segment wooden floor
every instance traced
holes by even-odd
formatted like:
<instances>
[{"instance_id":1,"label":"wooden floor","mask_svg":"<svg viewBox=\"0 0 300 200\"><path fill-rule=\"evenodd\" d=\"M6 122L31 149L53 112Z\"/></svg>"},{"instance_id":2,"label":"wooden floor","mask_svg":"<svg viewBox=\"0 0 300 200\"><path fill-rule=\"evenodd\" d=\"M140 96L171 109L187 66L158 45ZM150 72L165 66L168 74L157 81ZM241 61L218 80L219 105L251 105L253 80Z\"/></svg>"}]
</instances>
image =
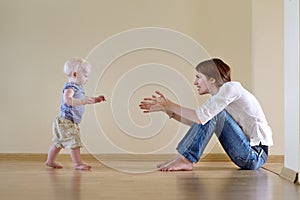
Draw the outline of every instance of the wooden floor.
<instances>
[{"instance_id":1,"label":"wooden floor","mask_svg":"<svg viewBox=\"0 0 300 200\"><path fill-rule=\"evenodd\" d=\"M39 161L28 161L0 160L0 198L4 200L81 200L105 199L104 200L118 199L127 200L140 199L144 200L151 199L194 200L192 199L213 200L233 199L252 200L300 200L300 187L284 179L280 178L277 174L265 169L250 171L240 170L230 162L201 162L195 166L194 170L189 172L163 172L155 171L144 173L127 173L109 168L96 161L89 163L93 166L92 171L77 171L73 170L72 163L68 161L62 162L64 169L51 169L44 166L43 162ZM129 161L120 161L116 164L123 169L141 166L141 162ZM277 170L282 166L273 163L270 166ZM144 165L156 166L154 162L143 162Z\"/></svg>"}]
</instances>

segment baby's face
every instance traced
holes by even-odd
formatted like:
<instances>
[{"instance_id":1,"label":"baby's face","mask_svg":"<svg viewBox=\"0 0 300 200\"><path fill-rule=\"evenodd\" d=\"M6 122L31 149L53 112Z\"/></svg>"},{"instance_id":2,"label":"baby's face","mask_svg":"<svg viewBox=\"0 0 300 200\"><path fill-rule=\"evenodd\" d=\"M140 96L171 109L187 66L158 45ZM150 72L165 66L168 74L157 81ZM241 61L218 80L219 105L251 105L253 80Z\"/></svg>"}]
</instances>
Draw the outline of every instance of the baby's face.
<instances>
[{"instance_id":1,"label":"baby's face","mask_svg":"<svg viewBox=\"0 0 300 200\"><path fill-rule=\"evenodd\" d=\"M77 73L76 80L76 84L80 85L84 85L88 82L88 78L90 71L90 69L81 69L83 70L79 70Z\"/></svg>"}]
</instances>

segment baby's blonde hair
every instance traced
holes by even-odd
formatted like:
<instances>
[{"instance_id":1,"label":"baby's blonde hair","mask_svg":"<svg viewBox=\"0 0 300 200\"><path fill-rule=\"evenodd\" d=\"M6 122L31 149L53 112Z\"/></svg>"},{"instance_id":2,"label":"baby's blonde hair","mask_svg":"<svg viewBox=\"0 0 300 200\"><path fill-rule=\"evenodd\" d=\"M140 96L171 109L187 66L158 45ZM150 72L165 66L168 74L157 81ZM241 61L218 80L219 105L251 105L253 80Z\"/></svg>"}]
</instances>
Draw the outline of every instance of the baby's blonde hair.
<instances>
[{"instance_id":1,"label":"baby's blonde hair","mask_svg":"<svg viewBox=\"0 0 300 200\"><path fill-rule=\"evenodd\" d=\"M64 72L67 76L71 76L73 72L88 71L91 67L89 63L84 59L79 57L73 57L66 61L64 65Z\"/></svg>"}]
</instances>

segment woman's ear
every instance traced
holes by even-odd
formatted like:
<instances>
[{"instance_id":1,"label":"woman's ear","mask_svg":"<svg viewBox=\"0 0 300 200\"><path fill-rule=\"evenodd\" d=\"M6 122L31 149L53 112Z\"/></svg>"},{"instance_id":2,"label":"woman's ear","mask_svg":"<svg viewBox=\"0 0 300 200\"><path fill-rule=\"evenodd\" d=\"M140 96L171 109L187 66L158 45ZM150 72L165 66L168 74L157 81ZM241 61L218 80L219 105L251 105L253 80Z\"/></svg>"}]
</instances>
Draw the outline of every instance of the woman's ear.
<instances>
[{"instance_id":1,"label":"woman's ear","mask_svg":"<svg viewBox=\"0 0 300 200\"><path fill-rule=\"evenodd\" d=\"M215 84L216 81L214 77L213 79L212 76L209 80L210 83Z\"/></svg>"}]
</instances>

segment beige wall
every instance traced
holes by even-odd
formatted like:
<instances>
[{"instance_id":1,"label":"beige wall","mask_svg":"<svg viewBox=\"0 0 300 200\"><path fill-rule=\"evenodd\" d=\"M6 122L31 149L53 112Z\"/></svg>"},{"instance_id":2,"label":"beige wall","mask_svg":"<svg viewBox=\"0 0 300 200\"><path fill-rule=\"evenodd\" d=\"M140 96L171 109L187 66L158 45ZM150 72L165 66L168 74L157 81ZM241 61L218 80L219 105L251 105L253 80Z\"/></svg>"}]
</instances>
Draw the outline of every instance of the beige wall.
<instances>
[{"instance_id":1,"label":"beige wall","mask_svg":"<svg viewBox=\"0 0 300 200\"><path fill-rule=\"evenodd\" d=\"M259 12L259 17L252 15L252 1L229 0L225 1L219 0L190 0L150 1L142 0L120 1L116 0L108 1L75 1L71 0L57 1L20 0L16 1L1 0L0 5L0 39L1 43L0 48L2 75L0 88L2 92L0 121L2 138L0 142L0 153L46 153L51 142L51 123L58 112L61 98L61 89L66 79L62 71L63 64L70 56L77 56L86 57L91 50L99 43L111 36L125 30L142 27L161 27L175 30L187 35L195 40L203 46L211 56L221 57L233 67L233 79L241 81L245 87L257 94L265 109L267 116L274 130L277 144L271 151L275 154L283 154L283 145L280 141L280 135L282 131L282 96L274 90L274 82L280 89L282 80L280 75L282 56L276 47L267 49L270 56L274 53L272 65L265 63L265 57L259 58L256 54L253 60L252 37L252 18L259 21L260 17L265 18L269 14ZM276 76L259 76L266 73L266 68L274 67L273 63L277 64ZM270 39L280 43L281 24L274 24L275 31L279 31L279 35ZM187 64L176 57L166 58L170 55L164 55L162 59L169 61L178 60L176 67L180 67L178 63ZM190 67L188 70L182 69L182 74L193 77L193 71ZM99 106L99 110L109 109L110 100L105 104ZM133 118L140 119L141 113L133 110ZM88 125L90 115L87 115L83 122L85 127ZM135 54L129 62L134 63L139 54ZM148 52L152 56L162 57L156 52ZM269 33L269 28L263 28L258 31ZM281 9L282 4L276 4L276 11ZM106 147L104 142L99 140L99 146ZM84 129L88 131L82 134L92 134L90 129ZM109 124L105 126L109 126L114 130L115 124ZM137 148L141 149L146 148L143 143ZM272 14L282 20L276 13L270 10ZM147 52L140 53L147 59ZM220 152L220 148L216 147L213 151ZM256 39L255 49L259 49ZM181 132L178 137L185 133ZM129 140L126 144L131 145ZM120 59L121 63L126 61ZM194 80L190 80L191 85ZM164 131L168 133L168 128Z\"/></svg>"},{"instance_id":2,"label":"beige wall","mask_svg":"<svg viewBox=\"0 0 300 200\"><path fill-rule=\"evenodd\" d=\"M284 150L284 131L283 127L284 123L284 113L283 109L284 101L284 84L283 80L284 76L283 59L283 1L263 0L264 1L254 0L253 3L253 70L253 91L261 103L267 115L267 118L273 130L273 137L275 145L271 149L271 153L277 155L283 154Z\"/></svg>"}]
</instances>

